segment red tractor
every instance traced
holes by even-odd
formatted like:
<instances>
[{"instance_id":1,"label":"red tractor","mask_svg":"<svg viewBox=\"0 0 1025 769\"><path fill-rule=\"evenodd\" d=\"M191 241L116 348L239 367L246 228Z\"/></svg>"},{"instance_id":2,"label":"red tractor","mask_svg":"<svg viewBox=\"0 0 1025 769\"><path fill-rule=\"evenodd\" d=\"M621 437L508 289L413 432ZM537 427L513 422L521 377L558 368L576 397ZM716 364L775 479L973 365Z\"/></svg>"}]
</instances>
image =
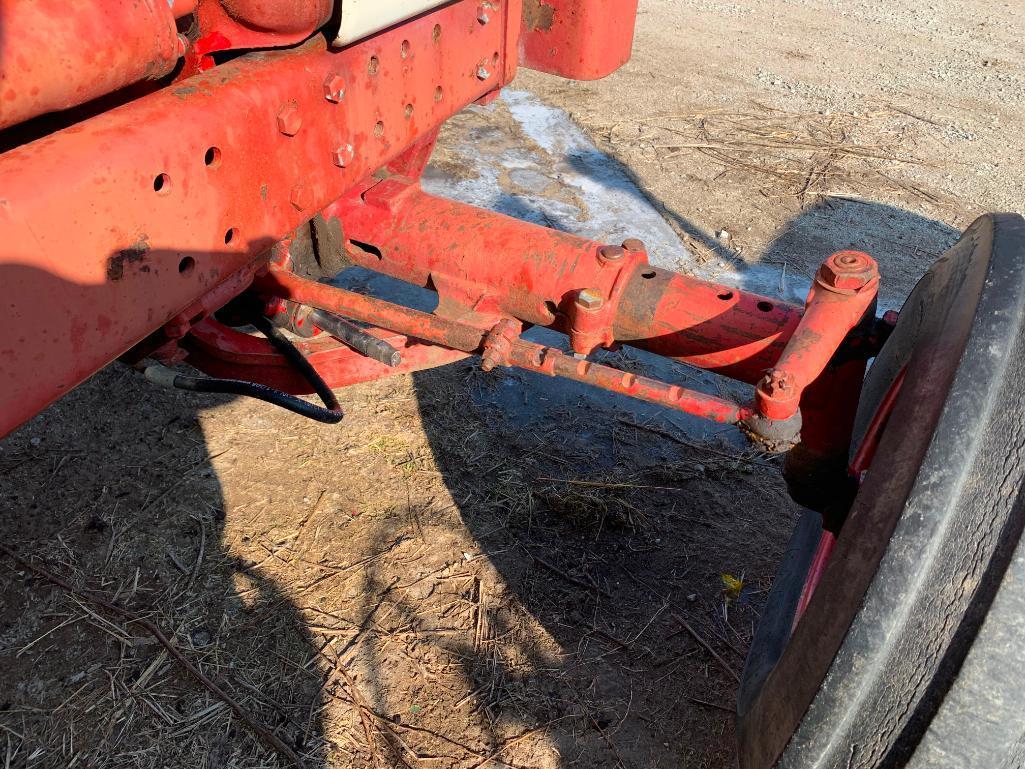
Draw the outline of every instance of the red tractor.
<instances>
[{"instance_id":1,"label":"red tractor","mask_svg":"<svg viewBox=\"0 0 1025 769\"><path fill-rule=\"evenodd\" d=\"M492 101L521 65L574 79L600 79L629 57L637 0L82 0L76 3L6 0L0 8L0 273L5 309L0 351L0 435L6 434L116 358L136 366L152 381L171 388L252 396L330 424L343 418L333 389L479 355L483 369L511 366L567 378L736 427L767 452L785 453L784 472L792 497L807 509L787 549L746 665L737 705L742 767L1020 766L1025 759L1021 706L1025 680L1025 553L1021 552L1025 385L1025 222L1017 215L983 216L922 279L899 313L877 315L878 265L858 250L826 255L803 307L649 265L644 241L595 242L427 194L418 183L442 123L467 105ZM751 402L740 402L620 370L592 358L596 351L626 344L754 386ZM329 281L350 263L436 291L439 305L431 314L339 287ZM534 325L564 333L565 349L529 342L521 334ZM196 376L171 368L183 361L206 375ZM296 396L316 392L323 407Z\"/></svg>"}]
</instances>

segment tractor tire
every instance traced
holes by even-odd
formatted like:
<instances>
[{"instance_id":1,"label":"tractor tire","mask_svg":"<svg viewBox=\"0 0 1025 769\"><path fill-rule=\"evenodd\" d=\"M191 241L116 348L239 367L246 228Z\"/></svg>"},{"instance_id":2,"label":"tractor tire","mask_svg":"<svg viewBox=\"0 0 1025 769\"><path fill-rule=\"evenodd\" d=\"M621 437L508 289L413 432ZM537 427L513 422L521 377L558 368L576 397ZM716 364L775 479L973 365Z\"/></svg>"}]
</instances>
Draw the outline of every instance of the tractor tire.
<instances>
[{"instance_id":1,"label":"tractor tire","mask_svg":"<svg viewBox=\"0 0 1025 769\"><path fill-rule=\"evenodd\" d=\"M1025 767L1025 499L1025 219L1006 214L980 217L920 281L905 304L896 327L867 374L854 433L852 453L901 370L905 374L876 451L807 610L792 631L796 605L821 531L821 518L809 510L797 526L774 584L748 657L738 697L738 750L741 769L881 769L893 767L971 767L989 769Z\"/></svg>"}]
</instances>

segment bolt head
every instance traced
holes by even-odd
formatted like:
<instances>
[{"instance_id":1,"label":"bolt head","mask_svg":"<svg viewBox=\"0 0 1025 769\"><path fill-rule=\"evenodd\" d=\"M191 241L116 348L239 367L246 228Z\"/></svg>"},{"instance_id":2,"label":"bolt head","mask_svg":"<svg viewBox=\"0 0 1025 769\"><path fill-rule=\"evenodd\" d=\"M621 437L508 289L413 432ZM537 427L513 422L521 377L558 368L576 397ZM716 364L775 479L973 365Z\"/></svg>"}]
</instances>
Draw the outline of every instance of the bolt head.
<instances>
[{"instance_id":1,"label":"bolt head","mask_svg":"<svg viewBox=\"0 0 1025 769\"><path fill-rule=\"evenodd\" d=\"M588 288L580 291L577 296L576 300L576 304L580 307L587 310L597 310L601 308L604 302L604 298L597 289Z\"/></svg>"},{"instance_id":2,"label":"bolt head","mask_svg":"<svg viewBox=\"0 0 1025 769\"><path fill-rule=\"evenodd\" d=\"M480 65L477 69L476 75L478 79L483 81L490 78L491 74L487 67Z\"/></svg>"},{"instance_id":3,"label":"bolt head","mask_svg":"<svg viewBox=\"0 0 1025 769\"><path fill-rule=\"evenodd\" d=\"M477 19L480 24L485 25L489 22L489 5L482 3L478 6L477 13Z\"/></svg>"},{"instance_id":4,"label":"bolt head","mask_svg":"<svg viewBox=\"0 0 1025 769\"><path fill-rule=\"evenodd\" d=\"M598 257L604 262L614 262L620 260L624 257L626 252L623 247L610 245L605 245L598 249Z\"/></svg>"},{"instance_id":5,"label":"bolt head","mask_svg":"<svg viewBox=\"0 0 1025 769\"><path fill-rule=\"evenodd\" d=\"M294 208L301 211L308 207L310 195L308 189L302 185L297 185L292 188L290 197L290 201Z\"/></svg>"},{"instance_id":6,"label":"bolt head","mask_svg":"<svg viewBox=\"0 0 1025 769\"><path fill-rule=\"evenodd\" d=\"M324 93L327 100L333 103L340 103L344 97L345 89L345 79L341 74L336 73L327 75L324 84Z\"/></svg>"},{"instance_id":7,"label":"bolt head","mask_svg":"<svg viewBox=\"0 0 1025 769\"><path fill-rule=\"evenodd\" d=\"M635 238L630 238L625 240L624 240L622 245L625 250L632 252L646 252L646 246L642 240Z\"/></svg>"},{"instance_id":8,"label":"bolt head","mask_svg":"<svg viewBox=\"0 0 1025 769\"><path fill-rule=\"evenodd\" d=\"M350 144L343 144L332 152L332 160L336 166L343 168L351 164L354 158L354 147Z\"/></svg>"},{"instance_id":9,"label":"bolt head","mask_svg":"<svg viewBox=\"0 0 1025 769\"><path fill-rule=\"evenodd\" d=\"M302 119L299 113L298 108L295 104L287 104L282 106L277 115L277 123L279 131L283 134L289 136L293 136L297 134L301 127Z\"/></svg>"},{"instance_id":10,"label":"bolt head","mask_svg":"<svg viewBox=\"0 0 1025 769\"><path fill-rule=\"evenodd\" d=\"M873 259L866 254L855 251L842 251L832 255L819 269L818 279L822 284L828 287L846 291L855 291L860 289L877 277L876 265Z\"/></svg>"}]
</instances>

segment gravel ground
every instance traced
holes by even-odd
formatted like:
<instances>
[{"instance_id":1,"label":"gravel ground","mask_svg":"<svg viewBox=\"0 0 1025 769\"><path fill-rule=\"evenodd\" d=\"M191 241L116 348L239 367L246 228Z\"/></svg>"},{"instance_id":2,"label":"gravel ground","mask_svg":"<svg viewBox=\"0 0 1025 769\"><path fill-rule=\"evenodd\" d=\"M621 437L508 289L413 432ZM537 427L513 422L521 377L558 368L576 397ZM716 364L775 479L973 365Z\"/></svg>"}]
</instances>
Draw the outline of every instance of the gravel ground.
<instances>
[{"instance_id":1,"label":"gravel ground","mask_svg":"<svg viewBox=\"0 0 1025 769\"><path fill-rule=\"evenodd\" d=\"M124 368L106 370L0 444L0 513L5 540L79 586L104 593L161 626L185 656L300 755L306 767L618 768L734 766L731 702L747 643L796 511L784 494L774 462L709 436L697 444L678 426L572 389L546 390L535 377L515 372L484 376L470 364L345 390L340 396L349 418L338 428L322 428L257 403L153 390ZM571 83L523 71L514 86L564 110L646 195L706 271L772 270L807 277L831 250L855 245L879 257L885 277L883 303L896 306L922 271L979 211L1022 209L1025 11L1013 3L937 0L931 3L641 1L634 58L622 71L598 83ZM0 570L0 752L4 766L273 767L285 765L138 626L6 562ZM501 101L490 110L467 111L445 130L433 174L459 175L466 140L488 124L528 155L538 150ZM571 190L554 188L552 196L586 208ZM643 363L625 354L617 364L634 369Z\"/></svg>"}]
</instances>

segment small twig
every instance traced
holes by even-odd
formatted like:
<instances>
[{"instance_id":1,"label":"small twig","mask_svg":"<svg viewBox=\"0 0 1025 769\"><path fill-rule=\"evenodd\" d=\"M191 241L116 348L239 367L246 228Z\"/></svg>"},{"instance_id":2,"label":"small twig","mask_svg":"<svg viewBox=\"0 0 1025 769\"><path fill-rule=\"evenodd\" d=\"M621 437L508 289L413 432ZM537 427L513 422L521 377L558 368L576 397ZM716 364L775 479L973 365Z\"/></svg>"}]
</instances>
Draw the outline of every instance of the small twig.
<instances>
[{"instance_id":1,"label":"small twig","mask_svg":"<svg viewBox=\"0 0 1025 769\"><path fill-rule=\"evenodd\" d=\"M205 525L201 519L196 519L200 528L200 540L198 553L189 577L186 587L191 587L194 583L197 577L204 557L206 541Z\"/></svg>"},{"instance_id":2,"label":"small twig","mask_svg":"<svg viewBox=\"0 0 1025 769\"><path fill-rule=\"evenodd\" d=\"M298 755L278 737L261 724L235 700L206 676L185 657L178 650L154 623L117 604L111 602L99 596L77 589L62 579L24 559L4 544L0 543L0 550L19 565L72 595L105 609L122 617L129 622L138 625L151 634L182 667L197 681L224 703L268 746L289 760L292 765L301 769L303 765Z\"/></svg>"},{"instance_id":3,"label":"small twig","mask_svg":"<svg viewBox=\"0 0 1025 769\"><path fill-rule=\"evenodd\" d=\"M670 616L676 621L702 646L738 684L740 681L740 677L703 637L701 637L693 627L681 616L674 612Z\"/></svg>"},{"instance_id":4,"label":"small twig","mask_svg":"<svg viewBox=\"0 0 1025 769\"><path fill-rule=\"evenodd\" d=\"M687 697L687 700L696 704L723 711L735 716L736 712L734 709L726 706L692 697Z\"/></svg>"},{"instance_id":5,"label":"small twig","mask_svg":"<svg viewBox=\"0 0 1025 769\"><path fill-rule=\"evenodd\" d=\"M596 589L608 598L612 595L606 590L598 586L573 577L549 562L545 560L528 550L527 550L536 564L555 574L570 583L588 591Z\"/></svg>"}]
</instances>

